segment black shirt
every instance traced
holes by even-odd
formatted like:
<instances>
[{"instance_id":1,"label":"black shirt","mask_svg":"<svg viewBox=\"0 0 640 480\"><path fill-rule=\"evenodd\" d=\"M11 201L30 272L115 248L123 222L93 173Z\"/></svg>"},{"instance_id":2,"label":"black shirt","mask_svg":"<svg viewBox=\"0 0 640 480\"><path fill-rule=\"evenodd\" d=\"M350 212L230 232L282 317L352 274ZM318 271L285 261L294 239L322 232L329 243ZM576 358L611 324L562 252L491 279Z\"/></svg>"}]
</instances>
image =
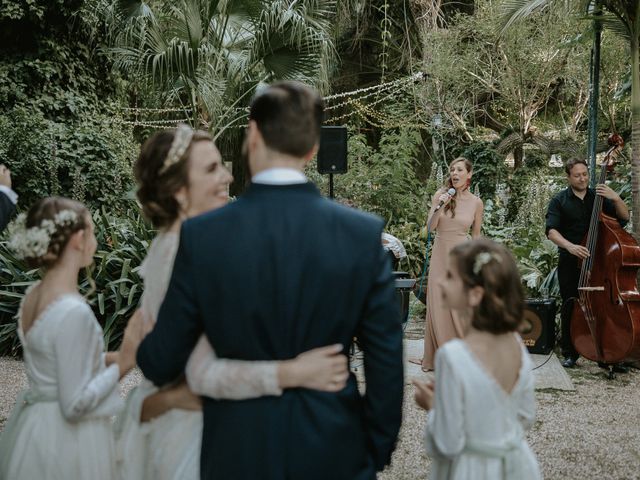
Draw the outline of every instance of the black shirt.
<instances>
[{"instance_id":1,"label":"black shirt","mask_svg":"<svg viewBox=\"0 0 640 480\"><path fill-rule=\"evenodd\" d=\"M583 200L575 195L572 189L568 187L557 194L553 197L549 205L546 216L546 228L545 233L548 235L550 229L555 229L566 239L575 244L580 244L584 238L588 230L591 219L592 212L596 195L594 190L589 187ZM611 200L604 198L603 207L603 212L612 217L617 218L615 206ZM559 247L559 253L562 255L570 255L565 249ZM627 222L617 219L623 227Z\"/></svg>"}]
</instances>

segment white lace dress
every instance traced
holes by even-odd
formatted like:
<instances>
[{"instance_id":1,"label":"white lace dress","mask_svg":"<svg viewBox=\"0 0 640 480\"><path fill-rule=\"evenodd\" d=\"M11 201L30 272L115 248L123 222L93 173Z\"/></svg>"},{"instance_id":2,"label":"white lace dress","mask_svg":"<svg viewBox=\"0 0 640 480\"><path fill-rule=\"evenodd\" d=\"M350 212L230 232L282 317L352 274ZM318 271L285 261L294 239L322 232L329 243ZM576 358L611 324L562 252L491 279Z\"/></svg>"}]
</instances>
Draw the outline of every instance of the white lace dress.
<instances>
[{"instance_id":1,"label":"white lace dress","mask_svg":"<svg viewBox=\"0 0 640 480\"><path fill-rule=\"evenodd\" d=\"M41 313L27 333L23 334L21 312L18 321L18 334L23 346L25 368L30 388L21 393L0 438L0 478L6 480L44 479L53 480L85 479L108 480L116 478L115 457L111 418L121 410L122 404L118 391L119 370L117 364L105 367L103 333L90 308L80 295L61 295Z\"/></svg>"},{"instance_id":2,"label":"white lace dress","mask_svg":"<svg viewBox=\"0 0 640 480\"><path fill-rule=\"evenodd\" d=\"M158 389L150 382L145 380L129 394L125 411L116 422L116 442L119 468L122 480L200 480L199 468L202 427L202 413L198 412L174 409L147 423L141 423L139 419L144 399ZM238 399L253 398L266 395L281 395L277 374L277 362L254 362L217 359L208 341L202 336L187 364L187 378L192 391L213 398ZM141 307L146 321L154 325L168 287L179 242L179 234L170 232L162 232L155 238L141 267L141 274L144 279L144 290Z\"/></svg>"},{"instance_id":3,"label":"white lace dress","mask_svg":"<svg viewBox=\"0 0 640 480\"><path fill-rule=\"evenodd\" d=\"M534 422L535 413L534 381L530 357L525 349L521 347L522 362L517 383L508 394L484 368L462 340L454 339L443 345L436 354L435 370L436 374L434 408L429 412L426 431L426 449L432 460L430 479L445 480L538 480L542 478L534 455L528 445L524 435Z\"/></svg>"}]
</instances>

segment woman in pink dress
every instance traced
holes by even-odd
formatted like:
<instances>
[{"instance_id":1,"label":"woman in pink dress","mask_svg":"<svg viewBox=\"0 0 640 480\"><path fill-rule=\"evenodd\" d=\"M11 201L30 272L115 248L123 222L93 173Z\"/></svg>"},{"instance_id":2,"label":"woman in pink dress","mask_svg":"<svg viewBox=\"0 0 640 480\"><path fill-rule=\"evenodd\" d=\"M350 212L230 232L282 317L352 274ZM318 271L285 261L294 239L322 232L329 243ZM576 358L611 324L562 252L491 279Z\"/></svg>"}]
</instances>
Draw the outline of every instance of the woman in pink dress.
<instances>
[{"instance_id":1,"label":"woman in pink dress","mask_svg":"<svg viewBox=\"0 0 640 480\"><path fill-rule=\"evenodd\" d=\"M435 233L431 254L428 277L426 321L423 359L411 359L412 363L421 363L423 371L433 370L435 351L450 339L463 337L466 326L456 313L444 305L438 285L440 280L446 273L446 262L452 248L468 239L470 229L472 238L480 237L483 213L483 202L469 191L469 187L472 175L472 163L464 157L458 157L450 163L448 184L437 191L434 195L428 221L432 233ZM457 192L452 196L447 193L452 187ZM442 201L443 207L436 209Z\"/></svg>"}]
</instances>

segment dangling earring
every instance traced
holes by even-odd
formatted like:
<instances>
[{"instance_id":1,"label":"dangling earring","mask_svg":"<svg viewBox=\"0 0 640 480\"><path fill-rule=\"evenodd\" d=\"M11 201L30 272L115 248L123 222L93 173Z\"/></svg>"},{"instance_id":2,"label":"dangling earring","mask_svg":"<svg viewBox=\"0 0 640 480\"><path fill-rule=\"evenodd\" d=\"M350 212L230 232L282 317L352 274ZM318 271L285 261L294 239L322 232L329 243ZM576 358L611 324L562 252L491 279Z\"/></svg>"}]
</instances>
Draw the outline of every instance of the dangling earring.
<instances>
[{"instance_id":1,"label":"dangling earring","mask_svg":"<svg viewBox=\"0 0 640 480\"><path fill-rule=\"evenodd\" d=\"M471 182L471 178L468 178L466 184L466 189L470 189Z\"/></svg>"}]
</instances>

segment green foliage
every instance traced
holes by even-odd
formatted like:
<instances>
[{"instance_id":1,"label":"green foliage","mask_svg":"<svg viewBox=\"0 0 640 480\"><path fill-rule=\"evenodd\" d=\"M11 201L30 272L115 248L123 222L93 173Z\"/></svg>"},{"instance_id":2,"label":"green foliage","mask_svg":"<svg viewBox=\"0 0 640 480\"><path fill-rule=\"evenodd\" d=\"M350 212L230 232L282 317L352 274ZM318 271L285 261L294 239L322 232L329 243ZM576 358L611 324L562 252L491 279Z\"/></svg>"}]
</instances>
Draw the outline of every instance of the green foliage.
<instances>
[{"instance_id":1,"label":"green foliage","mask_svg":"<svg viewBox=\"0 0 640 480\"><path fill-rule=\"evenodd\" d=\"M411 71L412 65L421 55L420 34L419 29L422 20L405 0L372 0L364 2L357 0L342 0L337 2L338 10L335 18L337 43L341 56L344 60L341 69L345 73L344 77L336 80L340 83L349 82L352 75L349 70L354 69L361 75L361 81L367 77L384 78L387 71L397 73Z\"/></svg>"},{"instance_id":2,"label":"green foliage","mask_svg":"<svg viewBox=\"0 0 640 480\"><path fill-rule=\"evenodd\" d=\"M452 133L446 137L457 146L461 140L468 142L487 138L487 129L501 136L509 132L503 147L504 153L517 152L516 167L519 167L519 154L524 145L535 145L549 154L559 152L568 144L579 142L586 126L586 110L588 94L590 36L584 33L585 23L574 17L562 15L562 9L554 7L538 13L518 27L500 35L500 14L502 2L477 1L474 16L459 16L455 24L446 29L435 29L425 34L425 44L429 45L423 69L432 75L424 82L424 96L430 106L443 117L443 126ZM613 82L613 70L604 79Z\"/></svg>"},{"instance_id":3,"label":"green foliage","mask_svg":"<svg viewBox=\"0 0 640 480\"><path fill-rule=\"evenodd\" d=\"M236 126L246 118L246 112L241 107L246 106L258 83L287 79L295 79L326 88L334 54L331 34L331 12L336 6L332 0L297 1L285 0L247 0L228 2L209 2L204 0L162 1L151 2L108 0L93 0L88 2L92 10L94 28L107 30L108 52L118 70L136 81L136 87L159 104L181 107L190 112L193 125L206 125L217 137L227 128Z\"/></svg>"},{"instance_id":4,"label":"green foliage","mask_svg":"<svg viewBox=\"0 0 640 480\"><path fill-rule=\"evenodd\" d=\"M0 4L0 21L27 21L35 23L44 21L46 15L58 16L63 12L71 12L78 8L83 0L51 0L47 1L39 0L3 0Z\"/></svg>"},{"instance_id":5,"label":"green foliage","mask_svg":"<svg viewBox=\"0 0 640 480\"><path fill-rule=\"evenodd\" d=\"M105 62L99 62L95 55L86 45L66 45L57 39L45 38L39 40L38 44L29 51L4 57L0 64L0 104L6 109L19 105L33 107L49 118L58 118L63 117L78 120L83 113L94 113L102 110L101 99L117 90L119 86L117 79L113 78L105 68Z\"/></svg>"},{"instance_id":6,"label":"green foliage","mask_svg":"<svg viewBox=\"0 0 640 480\"><path fill-rule=\"evenodd\" d=\"M348 173L334 176L335 196L338 201L378 214L387 221L386 231L400 239L406 248L408 256L407 265L401 266L416 274L420 272L424 259L425 239L423 230L426 223L427 202L439 186L433 176L425 183L418 179L416 173L416 160L422 141L419 131L411 129L399 129L384 131L377 146L371 145L363 134L357 133L350 135L348 143ZM314 161L309 167L307 173L324 192L328 192L328 179L316 173L316 165Z\"/></svg>"},{"instance_id":7,"label":"green foliage","mask_svg":"<svg viewBox=\"0 0 640 480\"><path fill-rule=\"evenodd\" d=\"M517 250L513 250L519 261L519 266L523 284L533 296L546 298L548 294L553 297L559 297L560 294L556 271L558 260L557 246L547 239L544 239L538 246L533 248L524 254L519 255Z\"/></svg>"},{"instance_id":8,"label":"green foliage","mask_svg":"<svg viewBox=\"0 0 640 480\"><path fill-rule=\"evenodd\" d=\"M556 274L557 258L557 247L545 237L545 213L551 198L559 189L556 179L550 175L536 177L526 176L522 189L517 196L512 192L511 198L506 201L498 197L485 201L483 228L483 235L502 243L510 249L516 259L527 294L532 297L541 297L546 293L558 297L559 291ZM507 211L513 202L518 205L517 213L512 221L508 221Z\"/></svg>"},{"instance_id":9,"label":"green foliage","mask_svg":"<svg viewBox=\"0 0 640 480\"><path fill-rule=\"evenodd\" d=\"M520 212L526 212L529 207L532 200L530 196L532 189L544 182L550 175L550 171L547 166L548 158L535 149L526 150L525 165L512 174L507 182L511 199L509 202L507 210L507 221L514 221ZM546 212L546 203L539 213L543 219Z\"/></svg>"},{"instance_id":10,"label":"green foliage","mask_svg":"<svg viewBox=\"0 0 640 480\"><path fill-rule=\"evenodd\" d=\"M132 142L132 130L105 115L97 115L82 123L58 122L46 119L40 111L32 107L16 107L0 117L0 163L6 164L12 171L14 186L20 197L20 203L25 209L39 198L51 195L60 195L75 198L97 208L101 205L109 205L114 209L124 208L129 191L132 187L132 164L137 152L136 144Z\"/></svg>"},{"instance_id":11,"label":"green foliage","mask_svg":"<svg viewBox=\"0 0 640 480\"><path fill-rule=\"evenodd\" d=\"M142 290L142 280L138 272L143 259L156 232L144 221L138 212L128 212L122 217L116 217L103 211L94 212L93 218L98 245L92 269L81 276L80 287L81 294L90 295L88 299L95 314L104 331L105 344L108 350L114 350L119 345L124 327L138 306ZM0 355L20 355L20 347L16 332L16 317L20 303L26 289L40 278L40 272L36 270L29 270L23 262L17 259L7 247L7 242L0 242L0 335ZM89 278L95 282L95 291L93 291Z\"/></svg>"},{"instance_id":12,"label":"green foliage","mask_svg":"<svg viewBox=\"0 0 640 480\"><path fill-rule=\"evenodd\" d=\"M132 186L131 166L138 149L131 128L121 123L111 112L111 104L122 99L123 83L110 72L110 64L91 47L100 39L90 36L80 9L83 3L79 0L70 1L4 0L0 6L0 35L10 37L13 47L0 57L0 163L6 163L12 171L13 184L20 197L20 207L26 208L38 198L51 195L61 195L85 201L94 207L107 204L116 209L126 209L125 199Z\"/></svg>"},{"instance_id":13,"label":"green foliage","mask_svg":"<svg viewBox=\"0 0 640 480\"><path fill-rule=\"evenodd\" d=\"M32 107L40 111L46 117L60 122L63 117L80 121L82 114L103 112L105 100L122 95L122 82L110 72L110 66L105 57L93 48L100 39L90 36L84 17L79 13L83 0L64 1L60 0L47 2L40 0L4 0L0 8L0 36L6 36L5 42L11 42L11 48L6 50L0 58L0 110L8 111L18 105Z\"/></svg>"},{"instance_id":14,"label":"green foliage","mask_svg":"<svg viewBox=\"0 0 640 480\"><path fill-rule=\"evenodd\" d=\"M491 143L476 141L467 146L459 155L470 160L473 164L473 185L477 185L482 198L492 198L496 192L496 184L506 181L508 175L508 171L502 155L498 154Z\"/></svg>"}]
</instances>

